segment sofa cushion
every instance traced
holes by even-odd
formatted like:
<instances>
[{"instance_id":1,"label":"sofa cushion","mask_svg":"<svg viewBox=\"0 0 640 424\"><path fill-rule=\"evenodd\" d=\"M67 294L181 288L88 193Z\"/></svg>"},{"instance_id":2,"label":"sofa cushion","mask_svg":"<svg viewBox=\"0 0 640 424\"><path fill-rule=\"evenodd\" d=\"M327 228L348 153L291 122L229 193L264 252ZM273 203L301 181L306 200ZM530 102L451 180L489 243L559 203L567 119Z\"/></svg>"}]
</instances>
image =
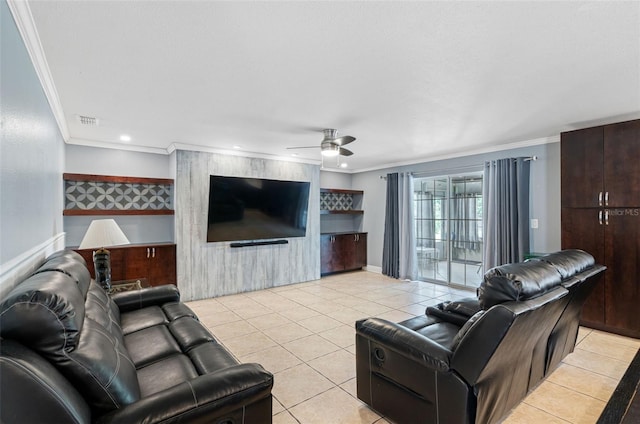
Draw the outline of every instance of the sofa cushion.
<instances>
[{"instance_id":1,"label":"sofa cushion","mask_svg":"<svg viewBox=\"0 0 640 424\"><path fill-rule=\"evenodd\" d=\"M33 275L17 286L10 292L0 308L0 333L3 338L14 339L36 351L50 360L57 357L62 357L75 348L81 331L85 314L84 300L76 283L71 277L64 273L53 271L47 271Z\"/></svg>"},{"instance_id":2,"label":"sofa cushion","mask_svg":"<svg viewBox=\"0 0 640 424\"><path fill-rule=\"evenodd\" d=\"M182 353L180 347L165 325L159 325L147 328L125 335L125 344L136 368L140 368L161 359L175 354Z\"/></svg>"},{"instance_id":3,"label":"sofa cushion","mask_svg":"<svg viewBox=\"0 0 640 424\"><path fill-rule=\"evenodd\" d=\"M140 399L140 392L135 368L124 345L100 324L87 317L84 322L77 347L63 358L56 361L59 369L83 395L95 413L104 413L127 405Z\"/></svg>"},{"instance_id":4,"label":"sofa cushion","mask_svg":"<svg viewBox=\"0 0 640 424\"><path fill-rule=\"evenodd\" d=\"M215 340L209 331L198 321L190 317L182 317L170 323L168 327L171 333L180 346L183 351L186 352L193 347L200 344Z\"/></svg>"},{"instance_id":5,"label":"sofa cushion","mask_svg":"<svg viewBox=\"0 0 640 424\"><path fill-rule=\"evenodd\" d=\"M120 324L124 335L128 334L147 328L159 325L165 325L169 323L161 307L157 306L150 306L144 308L127 312L121 313Z\"/></svg>"},{"instance_id":6,"label":"sofa cushion","mask_svg":"<svg viewBox=\"0 0 640 424\"><path fill-rule=\"evenodd\" d=\"M176 354L139 369L137 373L142 397L145 398L151 395L197 377L198 373L189 358L182 354Z\"/></svg>"},{"instance_id":7,"label":"sofa cushion","mask_svg":"<svg viewBox=\"0 0 640 424\"><path fill-rule=\"evenodd\" d=\"M84 296L88 290L91 279L90 274L84 263L77 260L73 256L69 255L70 256L60 256L49 259L34 272L37 273L48 271L58 271L67 274L75 280Z\"/></svg>"},{"instance_id":8,"label":"sofa cushion","mask_svg":"<svg viewBox=\"0 0 640 424\"><path fill-rule=\"evenodd\" d=\"M595 264L595 260L593 256L583 250L575 249L569 249L549 254L538 258L531 259L533 260L542 261L550 264L556 268L561 275L562 279L564 280L591 267Z\"/></svg>"},{"instance_id":9,"label":"sofa cushion","mask_svg":"<svg viewBox=\"0 0 640 424\"><path fill-rule=\"evenodd\" d=\"M497 304L509 301L521 301L537 297L560 285L562 281L561 275L554 266L542 261L531 261L522 263L510 264L494 267L485 273L483 281L478 289L478 300L482 309L486 310Z\"/></svg>"},{"instance_id":10,"label":"sofa cushion","mask_svg":"<svg viewBox=\"0 0 640 424\"><path fill-rule=\"evenodd\" d=\"M123 333L120 324L120 314L119 310L104 289L97 284L93 279L86 296L85 305L86 316L101 324L109 332L121 342L123 341Z\"/></svg>"}]
</instances>

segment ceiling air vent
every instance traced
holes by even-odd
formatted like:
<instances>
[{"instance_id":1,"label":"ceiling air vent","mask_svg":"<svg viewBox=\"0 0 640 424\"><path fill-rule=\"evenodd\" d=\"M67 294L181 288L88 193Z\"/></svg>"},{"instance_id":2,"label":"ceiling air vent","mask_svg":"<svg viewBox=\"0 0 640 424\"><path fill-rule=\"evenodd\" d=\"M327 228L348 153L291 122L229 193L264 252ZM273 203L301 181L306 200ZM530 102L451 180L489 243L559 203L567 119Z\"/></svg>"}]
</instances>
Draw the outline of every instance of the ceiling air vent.
<instances>
[{"instance_id":1,"label":"ceiling air vent","mask_svg":"<svg viewBox=\"0 0 640 424\"><path fill-rule=\"evenodd\" d=\"M80 115L76 115L78 120L82 125L89 126L98 126L99 122L97 118L95 117L86 116Z\"/></svg>"}]
</instances>

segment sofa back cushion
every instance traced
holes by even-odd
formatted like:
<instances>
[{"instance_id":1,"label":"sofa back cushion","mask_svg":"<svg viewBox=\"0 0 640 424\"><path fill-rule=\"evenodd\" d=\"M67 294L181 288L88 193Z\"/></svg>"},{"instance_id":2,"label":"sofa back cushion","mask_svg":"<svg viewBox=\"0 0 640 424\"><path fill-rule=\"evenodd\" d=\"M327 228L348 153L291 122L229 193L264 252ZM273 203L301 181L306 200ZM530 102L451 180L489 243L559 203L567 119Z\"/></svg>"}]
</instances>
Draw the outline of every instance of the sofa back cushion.
<instances>
[{"instance_id":1,"label":"sofa back cushion","mask_svg":"<svg viewBox=\"0 0 640 424\"><path fill-rule=\"evenodd\" d=\"M595 264L595 260L593 256L583 250L575 249L569 249L549 254L538 258L533 259L530 261L542 261L548 263L556 268L561 275L563 280L567 279L591 267Z\"/></svg>"},{"instance_id":2,"label":"sofa back cushion","mask_svg":"<svg viewBox=\"0 0 640 424\"><path fill-rule=\"evenodd\" d=\"M532 261L520 263L503 265L491 269L485 273L483 281L478 289L478 299L480 305L485 311L495 305L510 301L522 301L534 298L560 285L562 281L561 276L554 266L542 261Z\"/></svg>"},{"instance_id":3,"label":"sofa back cushion","mask_svg":"<svg viewBox=\"0 0 640 424\"><path fill-rule=\"evenodd\" d=\"M6 339L13 339L34 350L52 363L78 390L85 398L95 413L100 414L126 405L140 399L140 391L135 368L124 345L121 329L115 317L109 313L113 303L105 294L106 304L100 301L100 296L90 295L85 299L76 281L65 273L56 271L45 271L33 275L11 291L0 307L0 335ZM93 283L97 290L102 290Z\"/></svg>"},{"instance_id":4,"label":"sofa back cushion","mask_svg":"<svg viewBox=\"0 0 640 424\"><path fill-rule=\"evenodd\" d=\"M0 333L3 338L16 340L53 360L63 357L76 348L85 316L84 299L76 283L71 277L64 273L53 271L48 271L35 274L14 288L3 302L0 308Z\"/></svg>"},{"instance_id":5,"label":"sofa back cushion","mask_svg":"<svg viewBox=\"0 0 640 424\"><path fill-rule=\"evenodd\" d=\"M65 273L75 280L83 296L86 295L91 279L90 273L84 264L84 261L81 256L79 261L76 257L70 256L60 256L49 259L46 260L44 264L37 269L35 273L50 271L55 271Z\"/></svg>"}]
</instances>

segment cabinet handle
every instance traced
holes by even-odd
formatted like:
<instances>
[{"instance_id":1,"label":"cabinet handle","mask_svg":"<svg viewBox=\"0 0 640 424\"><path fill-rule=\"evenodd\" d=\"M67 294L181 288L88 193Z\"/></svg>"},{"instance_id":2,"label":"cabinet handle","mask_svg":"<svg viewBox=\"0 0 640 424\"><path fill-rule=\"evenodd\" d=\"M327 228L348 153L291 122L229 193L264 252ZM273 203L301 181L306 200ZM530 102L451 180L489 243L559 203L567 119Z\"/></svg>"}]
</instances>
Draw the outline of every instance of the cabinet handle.
<instances>
[{"instance_id":1,"label":"cabinet handle","mask_svg":"<svg viewBox=\"0 0 640 424\"><path fill-rule=\"evenodd\" d=\"M147 253L147 258L151 257L150 256L150 248L148 248L146 249Z\"/></svg>"},{"instance_id":2,"label":"cabinet handle","mask_svg":"<svg viewBox=\"0 0 640 424\"><path fill-rule=\"evenodd\" d=\"M152 258L155 258L156 250L155 248L152 248Z\"/></svg>"},{"instance_id":3,"label":"cabinet handle","mask_svg":"<svg viewBox=\"0 0 640 424\"><path fill-rule=\"evenodd\" d=\"M608 206L609 204L609 195L608 190L605 194L605 198L604 196L605 202L605 206Z\"/></svg>"},{"instance_id":4,"label":"cabinet handle","mask_svg":"<svg viewBox=\"0 0 640 424\"><path fill-rule=\"evenodd\" d=\"M601 192L599 192L598 198L598 202L599 206L602 206L603 194L602 190Z\"/></svg>"},{"instance_id":5,"label":"cabinet handle","mask_svg":"<svg viewBox=\"0 0 640 424\"><path fill-rule=\"evenodd\" d=\"M607 210L605 210L605 225L609 225L609 211Z\"/></svg>"},{"instance_id":6,"label":"cabinet handle","mask_svg":"<svg viewBox=\"0 0 640 424\"><path fill-rule=\"evenodd\" d=\"M357 242L357 234L354 234L354 242Z\"/></svg>"},{"instance_id":7,"label":"cabinet handle","mask_svg":"<svg viewBox=\"0 0 640 424\"><path fill-rule=\"evenodd\" d=\"M599 225L602 225L603 223L602 219L602 215L603 213L601 209L598 213L598 217Z\"/></svg>"}]
</instances>

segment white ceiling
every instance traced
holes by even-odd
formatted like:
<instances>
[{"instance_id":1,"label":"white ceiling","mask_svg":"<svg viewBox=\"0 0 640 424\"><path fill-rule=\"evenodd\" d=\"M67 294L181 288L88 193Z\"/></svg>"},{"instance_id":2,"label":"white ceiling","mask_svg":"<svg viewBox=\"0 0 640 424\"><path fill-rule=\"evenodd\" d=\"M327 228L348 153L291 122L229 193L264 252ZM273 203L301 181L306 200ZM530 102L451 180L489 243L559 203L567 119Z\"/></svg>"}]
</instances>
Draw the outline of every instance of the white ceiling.
<instances>
[{"instance_id":1,"label":"white ceiling","mask_svg":"<svg viewBox=\"0 0 640 424\"><path fill-rule=\"evenodd\" d=\"M640 116L640 2L396 2L277 2L149 1L28 1L72 144L123 146L118 137L125 132L133 138L126 148L169 151L175 148L231 149L238 145L247 154L290 156L289 146L319 146L323 128L338 128L340 135L354 135L358 140L348 146L355 154L347 159L351 172L491 149L520 142L534 144L556 136L562 131ZM101 125L90 128L79 124L76 115L97 116ZM297 150L301 159L320 160L319 149Z\"/></svg>"}]
</instances>

